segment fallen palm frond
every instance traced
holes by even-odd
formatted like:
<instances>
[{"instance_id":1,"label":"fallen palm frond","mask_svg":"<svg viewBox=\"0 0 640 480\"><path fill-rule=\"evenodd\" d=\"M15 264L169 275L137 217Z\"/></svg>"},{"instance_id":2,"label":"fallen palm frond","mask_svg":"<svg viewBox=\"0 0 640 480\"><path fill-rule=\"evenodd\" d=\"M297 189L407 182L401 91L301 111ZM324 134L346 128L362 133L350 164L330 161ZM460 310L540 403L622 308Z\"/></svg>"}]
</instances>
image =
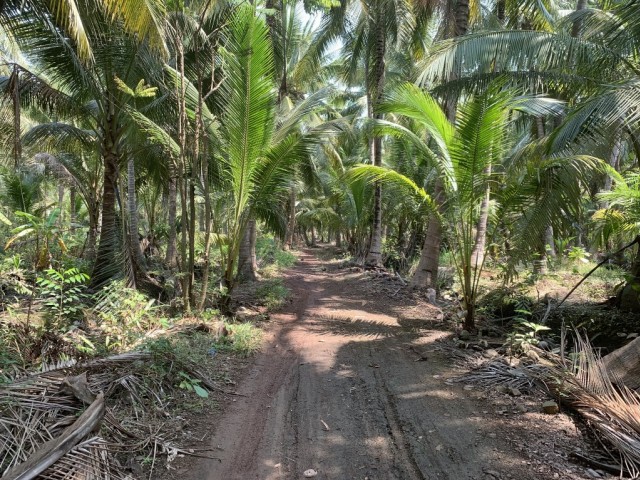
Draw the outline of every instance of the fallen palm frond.
<instances>
[{"instance_id":1,"label":"fallen palm frond","mask_svg":"<svg viewBox=\"0 0 640 480\"><path fill-rule=\"evenodd\" d=\"M69 362L43 368L41 372L21 377L0 388L0 476L4 478L83 479L115 479L126 478L114 456L118 453L140 452L146 456L187 454L191 453L177 447L161 433L161 427L154 430L147 428L149 418L166 407L159 393L169 386L149 377L153 354L145 352L132 352L81 363ZM132 408L135 419L126 421L125 427L113 412L121 412L122 401ZM192 366L179 364L178 368L188 371L195 378L206 378ZM209 379L202 385L215 387ZM172 365L176 359L166 358Z\"/></svg>"},{"instance_id":2,"label":"fallen palm frond","mask_svg":"<svg viewBox=\"0 0 640 480\"><path fill-rule=\"evenodd\" d=\"M634 478L640 477L640 395L612 377L603 360L594 351L587 339L576 333L574 352L569 359L563 356L557 357L550 370L551 376L546 376L546 384L551 392L560 396L562 402L578 412L602 441L614 461L621 463L621 469Z\"/></svg>"},{"instance_id":3,"label":"fallen palm frond","mask_svg":"<svg viewBox=\"0 0 640 480\"><path fill-rule=\"evenodd\" d=\"M520 365L516 367L509 365L501 358L483 362L480 366L457 378L456 381L476 384L485 388L493 388L501 386L526 391L533 389L536 384L536 379L540 377L548 368L539 364Z\"/></svg>"}]
</instances>

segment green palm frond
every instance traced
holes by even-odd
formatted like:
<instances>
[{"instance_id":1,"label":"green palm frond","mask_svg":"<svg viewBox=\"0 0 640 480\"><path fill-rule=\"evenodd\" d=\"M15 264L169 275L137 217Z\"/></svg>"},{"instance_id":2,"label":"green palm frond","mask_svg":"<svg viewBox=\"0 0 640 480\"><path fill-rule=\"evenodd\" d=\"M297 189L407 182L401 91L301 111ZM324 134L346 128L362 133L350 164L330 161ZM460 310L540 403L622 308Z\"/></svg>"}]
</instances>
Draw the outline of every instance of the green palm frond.
<instances>
[{"instance_id":1,"label":"green palm frond","mask_svg":"<svg viewBox=\"0 0 640 480\"><path fill-rule=\"evenodd\" d=\"M434 140L438 144L439 150L445 157L448 153L448 146L454 134L454 127L449 121L436 100L428 94L415 85L407 83L394 89L386 96L384 101L379 107L379 111L383 113L392 113L409 118L419 123Z\"/></svg>"},{"instance_id":2,"label":"green palm frond","mask_svg":"<svg viewBox=\"0 0 640 480\"><path fill-rule=\"evenodd\" d=\"M579 106L572 110L560 128L555 131L550 140L550 151L558 151L566 147L579 138L597 137L598 139L610 137L616 125L633 125L640 120L640 81L635 79L625 82L606 86L597 93L584 101Z\"/></svg>"},{"instance_id":3,"label":"green palm frond","mask_svg":"<svg viewBox=\"0 0 640 480\"><path fill-rule=\"evenodd\" d=\"M473 75L491 72L526 72L534 78L539 72L555 71L581 75L588 78L598 77L602 81L619 78L620 72L629 71L630 67L625 58L619 52L604 45L573 37L568 34L531 31L499 31L473 34L439 43L437 48L421 67L418 84L427 86Z\"/></svg>"},{"instance_id":4,"label":"green palm frond","mask_svg":"<svg viewBox=\"0 0 640 480\"><path fill-rule=\"evenodd\" d=\"M425 212L439 215L437 206L433 201L429 194L412 180L404 175L386 167L379 167L371 165L357 165L349 170L344 177L350 182L365 180L370 183L379 182L397 189L409 198L414 198L419 205L421 205Z\"/></svg>"},{"instance_id":5,"label":"green palm frond","mask_svg":"<svg viewBox=\"0 0 640 480\"><path fill-rule=\"evenodd\" d=\"M95 132L77 127L71 124L59 122L50 122L48 123L41 123L29 129L23 136L22 140L26 146L37 146L40 150L56 151L77 152L90 151L96 149L96 137Z\"/></svg>"},{"instance_id":6,"label":"green palm frond","mask_svg":"<svg viewBox=\"0 0 640 480\"><path fill-rule=\"evenodd\" d=\"M235 206L235 220L239 221L250 201L253 176L272 133L275 103L273 76L273 58L266 25L256 17L253 8L249 6L244 6L238 9L229 31L226 60L226 79L223 89L227 102L224 108L224 127L228 156L227 160Z\"/></svg>"},{"instance_id":7,"label":"green palm frond","mask_svg":"<svg viewBox=\"0 0 640 480\"><path fill-rule=\"evenodd\" d=\"M125 30L129 33L149 42L154 48L166 55L168 51L164 39L166 6L164 1L158 0L99 0L106 12L112 20L121 22Z\"/></svg>"}]
</instances>

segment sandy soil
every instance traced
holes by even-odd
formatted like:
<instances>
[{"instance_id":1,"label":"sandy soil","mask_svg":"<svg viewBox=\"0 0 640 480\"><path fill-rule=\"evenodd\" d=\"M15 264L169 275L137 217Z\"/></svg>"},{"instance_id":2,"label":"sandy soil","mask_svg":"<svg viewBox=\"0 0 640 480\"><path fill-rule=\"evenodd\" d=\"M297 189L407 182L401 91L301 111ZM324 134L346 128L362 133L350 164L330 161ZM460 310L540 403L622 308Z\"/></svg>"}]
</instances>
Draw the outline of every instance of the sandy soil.
<instances>
[{"instance_id":1,"label":"sandy soil","mask_svg":"<svg viewBox=\"0 0 640 480\"><path fill-rule=\"evenodd\" d=\"M270 323L266 345L237 387L238 394L210 427L206 440L219 460L189 459L189 465L174 470L173 478L207 480L259 479L272 480L304 478L303 471L310 469L317 471L316 479L405 480L432 479L567 479L588 478L583 467L568 463L568 452L585 446L580 433L566 415L547 417L538 412L537 400L503 398L445 380L459 373L437 345L447 332L438 330L438 310L425 303L405 305L402 299L368 293L362 286L367 280L364 273L330 268L307 251L285 278L294 298Z\"/></svg>"}]
</instances>

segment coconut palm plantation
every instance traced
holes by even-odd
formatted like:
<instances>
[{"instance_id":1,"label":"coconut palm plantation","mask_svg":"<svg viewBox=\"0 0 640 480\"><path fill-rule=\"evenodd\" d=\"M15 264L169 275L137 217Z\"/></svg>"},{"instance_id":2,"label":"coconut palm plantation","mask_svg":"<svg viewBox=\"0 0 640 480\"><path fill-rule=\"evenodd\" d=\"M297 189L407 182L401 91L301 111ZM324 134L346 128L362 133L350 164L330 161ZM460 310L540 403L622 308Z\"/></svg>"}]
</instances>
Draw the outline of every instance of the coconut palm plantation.
<instances>
[{"instance_id":1,"label":"coconut palm plantation","mask_svg":"<svg viewBox=\"0 0 640 480\"><path fill-rule=\"evenodd\" d=\"M3 0L0 9L0 479L390 479L573 479L640 478L640 2L633 0L263 0Z\"/></svg>"}]
</instances>

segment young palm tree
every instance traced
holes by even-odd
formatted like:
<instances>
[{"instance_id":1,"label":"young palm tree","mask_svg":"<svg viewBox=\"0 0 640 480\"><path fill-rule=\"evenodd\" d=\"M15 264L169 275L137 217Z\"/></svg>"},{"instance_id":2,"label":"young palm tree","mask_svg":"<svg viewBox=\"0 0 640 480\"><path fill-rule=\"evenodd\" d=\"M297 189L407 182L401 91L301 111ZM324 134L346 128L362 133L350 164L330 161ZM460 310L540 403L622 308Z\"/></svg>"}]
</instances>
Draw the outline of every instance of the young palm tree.
<instances>
[{"instance_id":1,"label":"young palm tree","mask_svg":"<svg viewBox=\"0 0 640 480\"><path fill-rule=\"evenodd\" d=\"M381 106L383 112L410 119L414 124L414 129L381 121L379 127L383 132L404 137L418 147L422 155L431 160L442 180L444 208L439 208L425 190L411 179L392 170L373 166L358 166L350 174L355 178L366 176L399 185L419 199L430 216L443 216L439 221L446 221L448 241L459 278L465 310L465 328L473 329L479 282L485 259L473 255L476 236L475 228L479 208L486 196L487 185L499 181L497 167L501 164L510 144L510 127L515 117L508 113L517 110L532 114L551 113L553 104L538 98L514 96L512 92L493 88L481 95L475 96L460 105L456 123L451 123L435 99L413 85L407 84L393 91ZM521 208L525 198L531 199L532 191L527 190L518 200L505 198L503 208ZM529 218L528 235L541 228L537 218ZM529 177L521 179L506 191L518 190L518 184L529 185ZM591 166L595 160L582 158L575 161ZM561 192L556 192L555 200L568 201ZM559 214L559 211L546 211L545 219ZM428 134L429 144L423 140Z\"/></svg>"},{"instance_id":2,"label":"young palm tree","mask_svg":"<svg viewBox=\"0 0 640 480\"><path fill-rule=\"evenodd\" d=\"M277 123L275 114L277 94L273 79L273 53L265 21L257 16L253 6L245 5L237 9L226 33L224 64L225 80L222 87L223 99L220 121L220 142L218 159L221 164L217 180L219 189L230 192L230 211L227 223L227 249L223 251L223 284L229 291L233 288L240 248L251 219L256 217L265 220L271 227L283 229L284 223L281 213L281 207L288 194L288 186L296 164L309 155L311 133L302 134L297 123L317 106L322 96L311 96L294 109L285 119Z\"/></svg>"}]
</instances>

